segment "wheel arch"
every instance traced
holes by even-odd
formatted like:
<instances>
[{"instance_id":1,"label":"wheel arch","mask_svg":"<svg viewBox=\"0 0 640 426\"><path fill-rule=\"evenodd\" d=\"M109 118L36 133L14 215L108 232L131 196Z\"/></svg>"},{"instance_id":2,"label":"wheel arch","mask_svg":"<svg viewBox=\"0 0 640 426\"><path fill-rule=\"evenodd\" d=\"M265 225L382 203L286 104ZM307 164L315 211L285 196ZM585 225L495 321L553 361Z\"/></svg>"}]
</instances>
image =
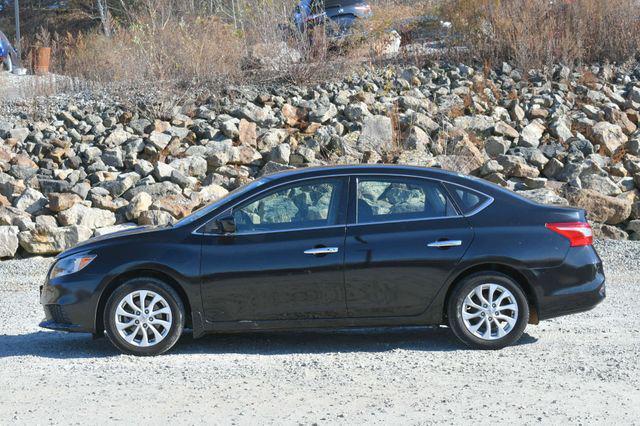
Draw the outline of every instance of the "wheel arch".
<instances>
[{"instance_id":1,"label":"wheel arch","mask_svg":"<svg viewBox=\"0 0 640 426\"><path fill-rule=\"evenodd\" d=\"M192 321L192 308L187 294L181 284L173 277L165 272L160 271L153 269L137 269L125 272L115 276L109 281L100 296L95 315L95 333L100 336L104 331L104 326L103 315L108 299L115 290L129 280L136 278L154 278L164 282L176 291L182 302L185 309L185 328L191 327Z\"/></svg>"},{"instance_id":2,"label":"wheel arch","mask_svg":"<svg viewBox=\"0 0 640 426\"><path fill-rule=\"evenodd\" d=\"M444 301L443 308L442 318L446 323L446 313L450 297L458 283L473 274L481 272L499 272L513 279L519 284L525 294L529 305L530 313L529 324L539 324L538 307L538 301L534 289L529 280L524 274L513 267L505 264L497 263L482 263L471 266L459 273L452 281L447 290Z\"/></svg>"}]
</instances>

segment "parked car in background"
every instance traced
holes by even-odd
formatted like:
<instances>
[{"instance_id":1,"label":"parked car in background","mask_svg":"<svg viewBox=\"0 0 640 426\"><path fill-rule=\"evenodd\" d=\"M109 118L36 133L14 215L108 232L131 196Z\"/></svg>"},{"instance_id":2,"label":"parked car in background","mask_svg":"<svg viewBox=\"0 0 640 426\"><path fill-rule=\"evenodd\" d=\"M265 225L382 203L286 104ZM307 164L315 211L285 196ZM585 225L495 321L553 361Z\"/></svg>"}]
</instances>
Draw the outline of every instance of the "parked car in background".
<instances>
[{"instance_id":1,"label":"parked car in background","mask_svg":"<svg viewBox=\"0 0 640 426\"><path fill-rule=\"evenodd\" d=\"M16 63L16 57L17 53L4 33L0 30L0 60L3 68L10 72L13 70L14 63Z\"/></svg>"},{"instance_id":2,"label":"parked car in background","mask_svg":"<svg viewBox=\"0 0 640 426\"><path fill-rule=\"evenodd\" d=\"M372 16L371 6L367 2L360 0L301 0L297 6L295 11L294 18L295 24L299 31L304 32L318 25L328 23L333 24L328 27L328 34L333 37L339 38L350 34L359 19L366 19Z\"/></svg>"},{"instance_id":3,"label":"parked car in background","mask_svg":"<svg viewBox=\"0 0 640 426\"><path fill-rule=\"evenodd\" d=\"M262 177L171 226L139 228L96 238L59 255L40 293L46 317L41 326L50 329L105 334L123 352L139 355L157 355L172 348L186 327L192 329L195 338L210 333L333 327L448 325L463 342L475 348L496 349L518 342L528 323L591 309L605 298L605 279L602 264L592 244L592 232L583 210L540 205L485 181L435 169L397 166L339 166L303 169Z\"/></svg>"}]
</instances>

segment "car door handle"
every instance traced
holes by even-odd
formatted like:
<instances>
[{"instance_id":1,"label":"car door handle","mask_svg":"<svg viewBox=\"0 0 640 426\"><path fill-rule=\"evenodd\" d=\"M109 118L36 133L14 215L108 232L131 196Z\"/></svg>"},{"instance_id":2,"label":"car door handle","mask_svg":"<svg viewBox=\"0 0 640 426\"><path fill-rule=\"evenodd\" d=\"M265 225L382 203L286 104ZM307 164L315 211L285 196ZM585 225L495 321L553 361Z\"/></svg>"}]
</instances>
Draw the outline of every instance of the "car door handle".
<instances>
[{"instance_id":1,"label":"car door handle","mask_svg":"<svg viewBox=\"0 0 640 426\"><path fill-rule=\"evenodd\" d=\"M461 240L446 240L442 241L436 241L428 244L428 247L435 248L444 248L457 247L462 245L463 244Z\"/></svg>"},{"instance_id":2,"label":"car door handle","mask_svg":"<svg viewBox=\"0 0 640 426\"><path fill-rule=\"evenodd\" d=\"M334 254L339 252L339 248L337 247L321 247L317 248L311 249L304 251L304 254L317 256L320 255Z\"/></svg>"}]
</instances>

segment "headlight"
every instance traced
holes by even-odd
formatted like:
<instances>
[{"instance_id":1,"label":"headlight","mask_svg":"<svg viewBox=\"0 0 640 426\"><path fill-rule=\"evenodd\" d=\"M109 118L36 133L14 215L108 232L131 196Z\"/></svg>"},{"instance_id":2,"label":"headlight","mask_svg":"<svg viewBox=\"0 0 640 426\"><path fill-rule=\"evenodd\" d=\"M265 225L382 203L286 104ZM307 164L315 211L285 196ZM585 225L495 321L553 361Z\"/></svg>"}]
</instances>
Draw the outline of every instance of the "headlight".
<instances>
[{"instance_id":1,"label":"headlight","mask_svg":"<svg viewBox=\"0 0 640 426\"><path fill-rule=\"evenodd\" d=\"M52 279L58 277L64 276L75 273L83 269L93 261L97 257L94 255L74 255L57 261L51 271L49 279Z\"/></svg>"}]
</instances>

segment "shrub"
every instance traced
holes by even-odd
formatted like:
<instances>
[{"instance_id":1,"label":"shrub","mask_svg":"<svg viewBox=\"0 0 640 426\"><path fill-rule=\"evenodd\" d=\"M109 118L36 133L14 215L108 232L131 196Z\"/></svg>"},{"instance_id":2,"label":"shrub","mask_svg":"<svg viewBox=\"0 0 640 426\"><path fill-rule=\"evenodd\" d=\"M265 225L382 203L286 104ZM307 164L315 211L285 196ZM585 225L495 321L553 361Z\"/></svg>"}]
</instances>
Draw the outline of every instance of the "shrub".
<instances>
[{"instance_id":1,"label":"shrub","mask_svg":"<svg viewBox=\"0 0 640 426\"><path fill-rule=\"evenodd\" d=\"M442 8L445 18L453 22L456 35L451 41L456 46L463 46L466 50L466 55L483 62L493 64L503 61L512 61L524 69L543 67L557 61L570 65L607 61L623 62L636 54L640 43L640 9L635 0L448 0Z\"/></svg>"}]
</instances>

